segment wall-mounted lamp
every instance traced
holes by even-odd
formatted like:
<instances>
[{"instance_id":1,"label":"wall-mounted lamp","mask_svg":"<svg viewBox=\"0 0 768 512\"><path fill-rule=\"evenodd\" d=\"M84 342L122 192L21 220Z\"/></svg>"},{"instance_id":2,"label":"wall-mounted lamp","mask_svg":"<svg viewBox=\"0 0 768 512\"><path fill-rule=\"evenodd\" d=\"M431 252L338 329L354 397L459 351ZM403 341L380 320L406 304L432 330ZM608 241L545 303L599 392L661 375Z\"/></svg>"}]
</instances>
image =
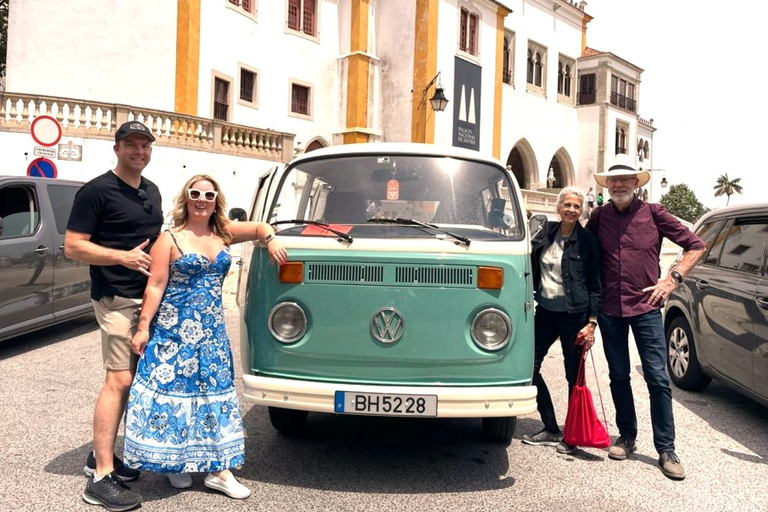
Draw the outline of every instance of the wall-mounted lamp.
<instances>
[{"instance_id":1,"label":"wall-mounted lamp","mask_svg":"<svg viewBox=\"0 0 768 512\"><path fill-rule=\"evenodd\" d=\"M667 181L665 176L663 176L661 181L660 184L662 188L666 188L668 184L668 181Z\"/></svg>"},{"instance_id":2,"label":"wall-mounted lamp","mask_svg":"<svg viewBox=\"0 0 768 512\"><path fill-rule=\"evenodd\" d=\"M440 80L441 73L439 71L424 89L420 105L424 103L430 88L437 82L433 96L429 100L433 110L437 112L444 111L449 101L445 95Z\"/></svg>"}]
</instances>

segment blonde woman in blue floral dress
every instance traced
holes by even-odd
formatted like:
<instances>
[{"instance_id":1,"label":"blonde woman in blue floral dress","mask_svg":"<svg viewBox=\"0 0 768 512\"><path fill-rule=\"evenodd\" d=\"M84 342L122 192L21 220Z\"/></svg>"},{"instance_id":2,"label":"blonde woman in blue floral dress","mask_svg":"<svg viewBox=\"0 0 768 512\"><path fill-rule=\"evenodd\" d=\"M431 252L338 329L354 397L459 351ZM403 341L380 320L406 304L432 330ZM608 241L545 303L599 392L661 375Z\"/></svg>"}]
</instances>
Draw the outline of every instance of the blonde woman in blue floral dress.
<instances>
[{"instance_id":1,"label":"blonde woman in blue floral dress","mask_svg":"<svg viewBox=\"0 0 768 512\"><path fill-rule=\"evenodd\" d=\"M268 223L230 222L224 215L226 204L217 182L208 175L197 175L190 179L176 198L171 216L171 228L160 235L151 250L152 262L137 331L132 341L132 349L141 356L126 407L124 459L127 466L144 471L166 473L172 486L184 489L192 485L192 473L207 472L203 485L238 499L246 499L252 492L237 480L230 470L244 464L244 440L242 418L234 382L234 368L230 343L225 329L222 299L222 285L231 264L229 245L249 240L259 240L266 244L270 259L277 264L283 264L288 256Z\"/></svg>"}]
</instances>

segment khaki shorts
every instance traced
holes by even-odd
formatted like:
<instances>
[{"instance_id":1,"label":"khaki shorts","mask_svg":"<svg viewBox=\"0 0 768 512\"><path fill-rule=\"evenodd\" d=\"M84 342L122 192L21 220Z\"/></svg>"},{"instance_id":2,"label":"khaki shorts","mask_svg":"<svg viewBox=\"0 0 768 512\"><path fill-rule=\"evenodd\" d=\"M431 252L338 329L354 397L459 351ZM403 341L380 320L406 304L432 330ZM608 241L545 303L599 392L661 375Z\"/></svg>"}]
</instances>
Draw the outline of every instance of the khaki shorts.
<instances>
[{"instance_id":1,"label":"khaki shorts","mask_svg":"<svg viewBox=\"0 0 768 512\"><path fill-rule=\"evenodd\" d=\"M131 341L138 325L138 317L142 303L141 299L133 299L116 296L104 296L98 301L92 300L96 318L100 327L102 336L102 347L103 367L108 370L127 370L136 371L138 356L131 352Z\"/></svg>"}]
</instances>

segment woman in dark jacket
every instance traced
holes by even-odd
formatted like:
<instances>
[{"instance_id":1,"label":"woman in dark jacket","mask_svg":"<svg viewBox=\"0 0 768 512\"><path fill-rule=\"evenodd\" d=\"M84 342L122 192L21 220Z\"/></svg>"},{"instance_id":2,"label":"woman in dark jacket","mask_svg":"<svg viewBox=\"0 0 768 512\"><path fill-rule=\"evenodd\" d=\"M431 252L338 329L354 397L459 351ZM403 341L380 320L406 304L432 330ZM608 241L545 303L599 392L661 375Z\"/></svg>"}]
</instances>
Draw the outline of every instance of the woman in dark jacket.
<instances>
[{"instance_id":1,"label":"woman in dark jacket","mask_svg":"<svg viewBox=\"0 0 768 512\"><path fill-rule=\"evenodd\" d=\"M562 221L548 224L547 233L543 240L534 244L532 253L533 281L537 306L535 316L535 349L533 381L537 388L537 406L545 428L533 436L523 435L523 442L527 444L557 446L558 453L572 453L576 448L565 443L556 419L554 408L549 391L540 372L542 362L551 346L560 337L566 376L569 387L569 395L575 383L580 357L582 353L581 344L588 348L593 346L598 313L601 307L602 291L600 272L600 249L597 237L583 227L579 221L584 203L584 194L578 187L566 187L560 193L555 207Z\"/></svg>"}]
</instances>

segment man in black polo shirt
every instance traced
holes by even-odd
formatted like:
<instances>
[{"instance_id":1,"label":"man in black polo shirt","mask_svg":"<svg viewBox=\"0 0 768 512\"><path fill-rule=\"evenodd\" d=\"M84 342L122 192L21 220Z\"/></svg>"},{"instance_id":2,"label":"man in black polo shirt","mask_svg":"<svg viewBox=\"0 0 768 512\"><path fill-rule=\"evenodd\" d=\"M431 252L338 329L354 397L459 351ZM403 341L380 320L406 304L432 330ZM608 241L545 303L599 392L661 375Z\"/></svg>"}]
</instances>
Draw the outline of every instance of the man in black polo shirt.
<instances>
[{"instance_id":1,"label":"man in black polo shirt","mask_svg":"<svg viewBox=\"0 0 768 512\"><path fill-rule=\"evenodd\" d=\"M86 183L76 195L65 237L65 253L67 257L89 264L92 283L91 298L102 335L102 353L106 377L95 407L93 424L94 434L94 451L89 454L84 470L89 478L83 497L88 503L101 505L110 510L127 510L140 504L143 498L122 483L137 478L140 472L124 466L114 454L114 445L138 358L131 353L131 340L135 332L151 259L148 253L158 235L163 222L160 191L156 185L141 175L150 161L154 137L149 129L137 120L122 124L116 132L114 150L117 157L116 167Z\"/></svg>"}]
</instances>

